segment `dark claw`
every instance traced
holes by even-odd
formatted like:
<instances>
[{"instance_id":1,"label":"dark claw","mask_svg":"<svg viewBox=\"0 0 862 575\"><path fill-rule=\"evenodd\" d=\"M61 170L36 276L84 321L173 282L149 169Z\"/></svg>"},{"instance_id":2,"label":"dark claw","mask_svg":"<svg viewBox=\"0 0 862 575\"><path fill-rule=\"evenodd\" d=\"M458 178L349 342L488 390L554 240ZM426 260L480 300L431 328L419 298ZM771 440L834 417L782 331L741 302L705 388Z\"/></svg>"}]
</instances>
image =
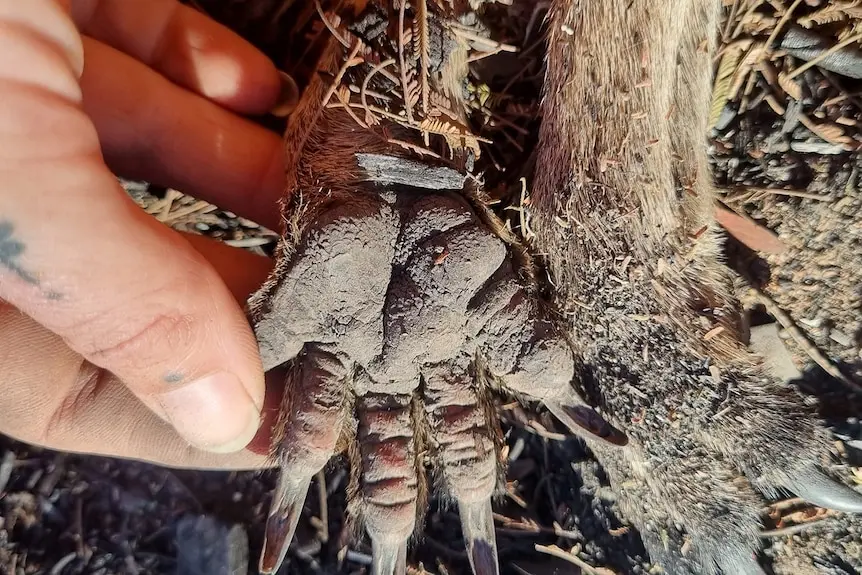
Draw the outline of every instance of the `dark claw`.
<instances>
[{"instance_id":1,"label":"dark claw","mask_svg":"<svg viewBox=\"0 0 862 575\"><path fill-rule=\"evenodd\" d=\"M407 541L383 540L372 538L372 575L404 575L406 572L406 561Z\"/></svg>"},{"instance_id":2,"label":"dark claw","mask_svg":"<svg viewBox=\"0 0 862 575\"><path fill-rule=\"evenodd\" d=\"M616 447L622 447L628 445L628 437L621 431L615 428L592 409L583 405L568 405L552 400L545 400L544 404L551 413L565 425L573 433L585 439L596 440L608 445Z\"/></svg>"},{"instance_id":3,"label":"dark claw","mask_svg":"<svg viewBox=\"0 0 862 575\"><path fill-rule=\"evenodd\" d=\"M798 474L797 478L786 485L788 489L803 499L818 506L848 513L862 513L862 494L850 488L831 479L816 469L809 468Z\"/></svg>"},{"instance_id":4,"label":"dark claw","mask_svg":"<svg viewBox=\"0 0 862 575\"><path fill-rule=\"evenodd\" d=\"M284 560L298 523L311 481L311 477L305 478L288 478L288 471L282 469L274 495L270 513L267 519L263 548L259 564L259 570L262 575L270 575L276 572Z\"/></svg>"}]
</instances>

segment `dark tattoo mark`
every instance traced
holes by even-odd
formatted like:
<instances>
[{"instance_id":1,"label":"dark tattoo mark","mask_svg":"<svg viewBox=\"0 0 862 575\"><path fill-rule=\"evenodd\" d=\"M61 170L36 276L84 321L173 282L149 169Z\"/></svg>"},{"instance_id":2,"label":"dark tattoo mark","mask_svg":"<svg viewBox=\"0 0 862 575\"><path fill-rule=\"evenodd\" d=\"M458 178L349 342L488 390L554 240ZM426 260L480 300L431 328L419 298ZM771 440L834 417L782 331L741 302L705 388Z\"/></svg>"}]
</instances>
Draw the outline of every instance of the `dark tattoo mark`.
<instances>
[{"instance_id":1,"label":"dark tattoo mark","mask_svg":"<svg viewBox=\"0 0 862 575\"><path fill-rule=\"evenodd\" d=\"M165 383L174 384L182 382L184 378L184 376L181 372L171 371L165 374L162 378Z\"/></svg>"},{"instance_id":2,"label":"dark tattoo mark","mask_svg":"<svg viewBox=\"0 0 862 575\"><path fill-rule=\"evenodd\" d=\"M25 245L13 237L14 227L11 222L5 221L0 221L0 265L14 273L20 278L31 285L38 285L39 282L37 278L22 268L18 261L25 249Z\"/></svg>"}]
</instances>

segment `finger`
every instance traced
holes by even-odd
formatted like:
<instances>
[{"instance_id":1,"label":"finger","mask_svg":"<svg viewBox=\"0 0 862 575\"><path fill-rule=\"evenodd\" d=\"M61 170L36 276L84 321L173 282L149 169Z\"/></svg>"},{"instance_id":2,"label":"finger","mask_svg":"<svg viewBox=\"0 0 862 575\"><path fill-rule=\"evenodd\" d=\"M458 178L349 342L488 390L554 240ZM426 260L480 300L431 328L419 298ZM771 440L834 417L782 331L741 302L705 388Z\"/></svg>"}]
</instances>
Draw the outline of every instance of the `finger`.
<instances>
[{"instance_id":1,"label":"finger","mask_svg":"<svg viewBox=\"0 0 862 575\"><path fill-rule=\"evenodd\" d=\"M24 441L52 449L134 459L175 467L229 469L248 469L271 465L269 458L270 430L276 418L280 399L279 386L273 386L264 403L264 422L254 442L246 450L229 454L216 454L192 447L169 425L150 411L113 375L92 365L70 349L60 338L8 304L0 301L0 432ZM192 242L219 270L238 302L244 302L253 288L265 279L269 269L269 260L194 236ZM284 375L274 374L277 379Z\"/></svg>"},{"instance_id":2,"label":"finger","mask_svg":"<svg viewBox=\"0 0 862 575\"><path fill-rule=\"evenodd\" d=\"M487 416L474 387L475 383L467 367L469 360L454 360L441 364L424 366L421 373L424 384L425 413L430 429L430 434L439 454L448 493L457 503L470 564L475 575L498 575L499 571L491 501L496 486L498 469L495 444Z\"/></svg>"},{"instance_id":3,"label":"finger","mask_svg":"<svg viewBox=\"0 0 862 575\"><path fill-rule=\"evenodd\" d=\"M116 48L159 72L172 81L222 105L244 113L263 113L273 106L280 90L279 79L275 66L268 58L234 32L210 19L199 12L174 0L76 0L72 5L72 16L82 32Z\"/></svg>"},{"instance_id":4,"label":"finger","mask_svg":"<svg viewBox=\"0 0 862 575\"><path fill-rule=\"evenodd\" d=\"M116 173L177 189L275 229L279 227L279 214L276 203L283 191L284 175L281 139L273 133L171 83L141 63L118 51L94 40L84 38L86 67L81 82L84 95L84 108L95 124L108 164Z\"/></svg>"},{"instance_id":5,"label":"finger","mask_svg":"<svg viewBox=\"0 0 862 575\"><path fill-rule=\"evenodd\" d=\"M66 4L72 0L64 0L59 3L53 0L30 0L23 2L16 0L0 0L0 22L7 26L20 28L38 34L47 41L53 44L57 51L64 54L72 69L75 77L79 77L83 69L83 53L80 35L68 14L68 9L64 9Z\"/></svg>"},{"instance_id":6,"label":"finger","mask_svg":"<svg viewBox=\"0 0 862 575\"><path fill-rule=\"evenodd\" d=\"M242 448L255 434L264 391L263 374L256 343L245 316L213 269L186 241L142 212L127 196L93 150L99 150L96 135L80 108L42 88L13 86L2 89L3 106L0 111L0 191L0 296L67 341L70 347L95 364L119 376L141 400L169 420L188 441L204 449L227 450Z\"/></svg>"},{"instance_id":7,"label":"finger","mask_svg":"<svg viewBox=\"0 0 862 575\"><path fill-rule=\"evenodd\" d=\"M358 423L357 436L359 444L362 480L361 498L365 528L372 542L372 572L381 575L391 575L405 572L403 564L406 544L415 528L420 485L417 470L413 414L410 395L385 395L367 394L357 399L356 406Z\"/></svg>"}]
</instances>

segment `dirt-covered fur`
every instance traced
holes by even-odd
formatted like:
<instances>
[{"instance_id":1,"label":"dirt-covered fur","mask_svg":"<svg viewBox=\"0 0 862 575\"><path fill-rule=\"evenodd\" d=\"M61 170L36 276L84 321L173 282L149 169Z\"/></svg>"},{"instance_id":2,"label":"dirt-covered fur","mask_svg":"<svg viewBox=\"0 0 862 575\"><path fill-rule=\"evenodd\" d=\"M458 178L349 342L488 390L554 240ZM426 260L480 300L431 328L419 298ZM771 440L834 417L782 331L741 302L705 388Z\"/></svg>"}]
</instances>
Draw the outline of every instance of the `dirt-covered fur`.
<instances>
[{"instance_id":1,"label":"dirt-covered fur","mask_svg":"<svg viewBox=\"0 0 862 575\"><path fill-rule=\"evenodd\" d=\"M333 94L344 105L349 95L332 91L350 67L368 66L369 76L344 76L363 87L383 65L355 58L371 38L356 39L344 64L333 56L343 52L342 44L330 39L319 64L322 73L311 77L305 96L289 121L285 137L287 168L284 214L287 223L275 271L250 304L265 370L291 363L274 450L281 470L267 524L261 572L275 573L289 547L311 480L337 451L346 450L351 460L350 514L372 541L375 574L404 573L408 540L425 511L426 474L435 477L433 492L457 504L470 560L476 573L492 575L498 571L491 501L501 479L497 425L488 400L489 381L511 394L541 402L573 431L610 444L626 440L581 401L573 389L574 361L571 346L542 310L530 280L517 263L522 254L500 238L501 224L487 225L494 217L469 201L479 195L479 184L466 167L468 154L455 143L449 159L423 147L420 125L407 119L374 131L343 105L327 106ZM453 41L441 74L429 74L429 93L435 94L439 114L464 109L459 88L446 85L447 78L463 79L466 46ZM427 130L452 130L464 117L449 117L449 128L428 116ZM374 114L399 119L380 105L365 110L369 125ZM393 101L378 89L376 100Z\"/></svg>"},{"instance_id":2,"label":"dirt-covered fur","mask_svg":"<svg viewBox=\"0 0 862 575\"><path fill-rule=\"evenodd\" d=\"M582 382L608 418L626 431L632 440L624 454L596 447L629 515L642 531L651 554L669 570L691 563L696 571L707 573L721 565L726 573L757 572L750 558L757 545L758 509L762 503L757 491L770 495L783 486L801 495L816 463L829 452L813 410L791 387L768 376L758 359L740 344L740 308L731 296L731 278L720 260L722 236L713 219L714 199L707 162L706 133L720 1L685 0L669 4L652 0L611 0L607 2L555 0L549 14L547 69L536 174L531 191L537 251L546 254L548 269L578 352ZM663 531L671 531L681 525L690 536L692 552L686 558L662 542Z\"/></svg>"},{"instance_id":3,"label":"dirt-covered fur","mask_svg":"<svg viewBox=\"0 0 862 575\"><path fill-rule=\"evenodd\" d=\"M538 356L535 341L563 341L515 326L537 325L538 309L514 314L533 297L526 274L503 269L523 254L510 239L485 242L507 256L494 259L458 234L447 240L435 224L416 236L426 243L443 237L433 254L411 244L413 208L424 194L437 210L447 205L441 196L457 192L469 201L469 233L501 235L502 229L482 204L480 182L471 172L469 136L445 137L465 144L448 158L428 148L427 124L410 118L436 101L446 100L442 115L456 109L446 129L465 121L461 87L467 72L463 24L439 25L441 53L415 57L414 67L374 50L393 46L381 32L397 33L399 3L380 3L369 27L354 27L359 43L329 41L284 136L288 160L284 236L275 273L250 303L268 368L300 354L301 369L283 407L283 444L276 446L283 467L269 528L268 570L280 564L311 478L336 449L338 427L356 470L353 495L368 498L378 482L381 436L404 440L406 447L386 455L408 481L397 502L410 505L395 535L390 512L365 525L375 542L375 572L388 573L404 569L404 538L422 505L423 473L412 438L436 438L447 474L467 478L472 472L457 458L446 460L446 421L470 406L472 433L491 439L487 379L470 373L487 368L509 378L510 390L541 401L572 430L584 434L620 494L624 511L641 531L652 557L671 573L757 573L758 512L764 498L784 488L812 502L846 511L862 511L862 496L826 478L817 468L830 447L810 405L786 383L774 379L741 342L740 308L731 295L731 276L720 260L722 236L713 218L714 201L706 155L707 118L720 1L684 0L670 4L656 0L555 0L550 6L542 123L529 207L535 239L529 247L542 261L571 351ZM487 489L475 506L456 494L475 572L496 573ZM472 315L499 302L509 302L495 316L494 345L470 324ZM429 33L414 23L435 6L441 23L457 9L419 0L409 8L416 35ZM425 361L438 342L437 327L463 338L444 356ZM366 92L362 74L377 75L372 106L356 104L357 91ZM405 78L419 67L433 80L420 97ZM573 394L577 387L614 427L628 434L628 443ZM501 274L521 287L499 299L492 288ZM416 95L412 110L396 107L398 90ZM564 361L575 360L570 385L559 385ZM383 433L377 413L395 417ZM403 290L399 278L410 277L417 291ZM449 270L457 285L438 282ZM566 389L564 405L554 399L562 386ZM351 320L347 309L364 310Z\"/></svg>"}]
</instances>

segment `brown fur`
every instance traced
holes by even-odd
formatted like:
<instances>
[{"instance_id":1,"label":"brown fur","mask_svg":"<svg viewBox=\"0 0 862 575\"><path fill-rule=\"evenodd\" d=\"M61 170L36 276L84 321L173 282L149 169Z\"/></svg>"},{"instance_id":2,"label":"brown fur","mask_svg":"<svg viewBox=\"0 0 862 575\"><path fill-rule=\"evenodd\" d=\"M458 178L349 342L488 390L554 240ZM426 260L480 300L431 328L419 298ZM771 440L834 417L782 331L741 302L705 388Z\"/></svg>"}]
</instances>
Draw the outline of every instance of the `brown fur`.
<instances>
[{"instance_id":1,"label":"brown fur","mask_svg":"<svg viewBox=\"0 0 862 575\"><path fill-rule=\"evenodd\" d=\"M722 238L713 218L714 197L707 163L706 138L714 48L720 4L717 0L686 0L670 4L651 0L557 0L550 10L544 110L532 196L536 248L544 253L578 352L584 385L614 423L624 428L633 440L624 456L597 448L597 454L623 495L628 514L643 531L650 551L669 567L687 562L662 549L655 529L671 520L690 531L704 573L712 570L723 546L755 547L759 499L740 472L766 493L789 480L827 448L812 411L794 391L767 376L759 361L739 343L740 309L731 296L731 276L720 260ZM703 336L720 325L724 330L710 340Z\"/></svg>"}]
</instances>

